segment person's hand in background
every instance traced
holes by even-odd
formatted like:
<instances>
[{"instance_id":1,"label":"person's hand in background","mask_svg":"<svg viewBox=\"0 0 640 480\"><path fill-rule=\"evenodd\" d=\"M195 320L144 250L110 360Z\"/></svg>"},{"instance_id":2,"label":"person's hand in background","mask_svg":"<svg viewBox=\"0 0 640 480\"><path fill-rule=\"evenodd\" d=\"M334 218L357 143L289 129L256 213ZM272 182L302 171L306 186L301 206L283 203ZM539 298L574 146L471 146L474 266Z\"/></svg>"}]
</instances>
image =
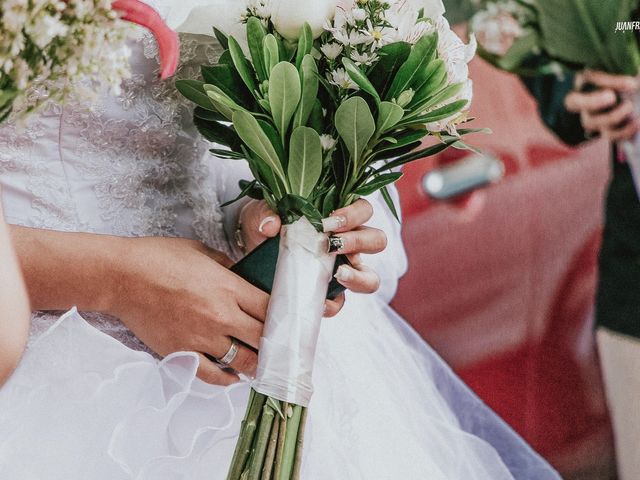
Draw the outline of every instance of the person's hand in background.
<instances>
[{"instance_id":1,"label":"person's hand in background","mask_svg":"<svg viewBox=\"0 0 640 480\"><path fill-rule=\"evenodd\" d=\"M633 98L640 87L640 81L634 77L615 75L594 71L584 71L576 76L575 89L564 99L567 110L579 114L583 128L588 132L597 134L610 141L631 140L640 129L640 120L634 106ZM584 87L592 84L594 88L587 92Z\"/></svg>"}]
</instances>

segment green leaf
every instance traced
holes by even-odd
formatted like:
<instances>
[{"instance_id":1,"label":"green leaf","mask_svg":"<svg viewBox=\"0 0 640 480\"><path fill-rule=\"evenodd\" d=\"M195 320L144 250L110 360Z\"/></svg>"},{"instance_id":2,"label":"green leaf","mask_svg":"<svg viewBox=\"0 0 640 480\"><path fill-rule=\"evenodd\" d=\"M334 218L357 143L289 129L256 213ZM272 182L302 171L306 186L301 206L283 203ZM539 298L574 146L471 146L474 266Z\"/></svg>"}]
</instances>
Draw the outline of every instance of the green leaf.
<instances>
[{"instance_id":1,"label":"green leaf","mask_svg":"<svg viewBox=\"0 0 640 480\"><path fill-rule=\"evenodd\" d=\"M204 109L211 111L217 111L211 100L204 89L204 82L193 80L177 80L175 83L176 89L186 98Z\"/></svg>"},{"instance_id":2,"label":"green leaf","mask_svg":"<svg viewBox=\"0 0 640 480\"><path fill-rule=\"evenodd\" d=\"M223 92L237 103L244 105L250 108L253 103L253 98L245 87L236 71L232 66L223 64L209 66L202 66L201 71L205 84L210 84L215 85L223 91Z\"/></svg>"},{"instance_id":3,"label":"green leaf","mask_svg":"<svg viewBox=\"0 0 640 480\"><path fill-rule=\"evenodd\" d=\"M237 111L233 113L233 123L236 131L244 143L273 171L287 191L287 182L276 150L256 119L250 113L242 111ZM268 185L273 191L274 185Z\"/></svg>"},{"instance_id":4,"label":"green leaf","mask_svg":"<svg viewBox=\"0 0 640 480\"><path fill-rule=\"evenodd\" d=\"M276 129L271 123L261 119L257 121L265 133L268 137L271 143L275 149L279 159L284 171L286 171L287 167L287 157L286 157L283 145Z\"/></svg>"},{"instance_id":5,"label":"green leaf","mask_svg":"<svg viewBox=\"0 0 640 480\"><path fill-rule=\"evenodd\" d=\"M279 62L272 70L269 82L269 101L274 122L280 134L282 142L284 145L288 127L300 101L301 95L301 89L300 78L297 70L294 65L288 62Z\"/></svg>"},{"instance_id":6,"label":"green leaf","mask_svg":"<svg viewBox=\"0 0 640 480\"><path fill-rule=\"evenodd\" d=\"M316 62L310 54L307 54L302 61L300 71L300 79L302 87L300 102L297 108L293 122L294 128L301 126L306 125L314 106L318 93L319 86L318 77L318 71Z\"/></svg>"},{"instance_id":7,"label":"green leaf","mask_svg":"<svg viewBox=\"0 0 640 480\"><path fill-rule=\"evenodd\" d=\"M246 58L240 46L234 37L229 37L229 50L235 67L239 75L242 79L244 83L251 93L251 94L255 95L256 89L256 85L254 77L254 72L250 64Z\"/></svg>"},{"instance_id":8,"label":"green leaf","mask_svg":"<svg viewBox=\"0 0 640 480\"><path fill-rule=\"evenodd\" d=\"M286 223L291 223L304 215L319 232L323 232L322 220L322 216L319 210L310 202L306 199L296 195L291 194L287 194L280 199L277 206L277 211Z\"/></svg>"},{"instance_id":9,"label":"green leaf","mask_svg":"<svg viewBox=\"0 0 640 480\"><path fill-rule=\"evenodd\" d=\"M323 134L324 130L324 118L322 105L320 101L316 98L313 105L307 124L315 130L320 134Z\"/></svg>"},{"instance_id":10,"label":"green leaf","mask_svg":"<svg viewBox=\"0 0 640 480\"><path fill-rule=\"evenodd\" d=\"M429 157L437 154L449 148L454 142L452 141L446 141L444 142L435 144L417 151L406 154L397 158L392 161L387 163L375 170L375 173L379 173L395 169L413 161Z\"/></svg>"},{"instance_id":11,"label":"green leaf","mask_svg":"<svg viewBox=\"0 0 640 480\"><path fill-rule=\"evenodd\" d=\"M205 84L204 87L206 93L217 110L230 121L232 118L233 112L240 110L246 111L245 109L236 103L230 98L220 89L216 85Z\"/></svg>"},{"instance_id":12,"label":"green leaf","mask_svg":"<svg viewBox=\"0 0 640 480\"><path fill-rule=\"evenodd\" d=\"M296 67L300 69L304 58L311 52L313 45L313 35L312 30L309 24L305 22L302 28L301 34L299 38L298 43L296 57Z\"/></svg>"},{"instance_id":13,"label":"green leaf","mask_svg":"<svg viewBox=\"0 0 640 480\"><path fill-rule=\"evenodd\" d=\"M242 153L235 152L231 150L225 149L217 149L213 148L209 150L209 151L213 156L224 159L241 160L246 159Z\"/></svg>"},{"instance_id":14,"label":"green leaf","mask_svg":"<svg viewBox=\"0 0 640 480\"><path fill-rule=\"evenodd\" d=\"M414 113L419 113L422 104L446 86L448 77L444 61L440 59L435 59L427 67L425 71L425 79L422 85L416 92L413 99L409 105L409 109Z\"/></svg>"},{"instance_id":15,"label":"green leaf","mask_svg":"<svg viewBox=\"0 0 640 480\"><path fill-rule=\"evenodd\" d=\"M263 50L263 41L267 33L267 32L260 19L256 17L250 17L247 21L246 25L248 46L255 71L260 82L264 81L268 78L266 70L265 61Z\"/></svg>"},{"instance_id":16,"label":"green leaf","mask_svg":"<svg viewBox=\"0 0 640 480\"><path fill-rule=\"evenodd\" d=\"M407 59L411 51L411 44L404 42L396 42L384 46L378 50L380 59L369 73L368 77L382 98L387 98L388 90L400 67Z\"/></svg>"},{"instance_id":17,"label":"green leaf","mask_svg":"<svg viewBox=\"0 0 640 480\"><path fill-rule=\"evenodd\" d=\"M242 187L241 191L237 197L220 205L221 209L232 204L249 195L249 192L256 188L258 182L254 181L248 182Z\"/></svg>"},{"instance_id":18,"label":"green leaf","mask_svg":"<svg viewBox=\"0 0 640 480\"><path fill-rule=\"evenodd\" d=\"M209 121L194 117L194 124L201 135L208 141L227 146L233 150L238 150L240 142L238 135L233 130L233 129L218 122L214 121Z\"/></svg>"},{"instance_id":19,"label":"green leaf","mask_svg":"<svg viewBox=\"0 0 640 480\"><path fill-rule=\"evenodd\" d=\"M396 143L382 146L378 145L375 152L375 160L383 159L394 158L409 152L420 146L423 138L429 134L429 133L425 128L417 130L410 130L395 137L396 139Z\"/></svg>"},{"instance_id":20,"label":"green leaf","mask_svg":"<svg viewBox=\"0 0 640 480\"><path fill-rule=\"evenodd\" d=\"M465 85L464 83L457 83L448 86L439 91L439 92L421 105L416 109L423 112L426 111L436 105L442 104L454 97L464 89Z\"/></svg>"},{"instance_id":21,"label":"green leaf","mask_svg":"<svg viewBox=\"0 0 640 480\"><path fill-rule=\"evenodd\" d=\"M360 187L355 190L354 193L361 196L366 196L371 194L375 192L388 185L393 183L403 176L403 172L392 172L375 176L371 181Z\"/></svg>"},{"instance_id":22,"label":"green leaf","mask_svg":"<svg viewBox=\"0 0 640 480\"><path fill-rule=\"evenodd\" d=\"M386 204L397 221L400 222L400 218L392 198L391 197L386 186L385 186L380 190L383 198Z\"/></svg>"},{"instance_id":23,"label":"green leaf","mask_svg":"<svg viewBox=\"0 0 640 480\"><path fill-rule=\"evenodd\" d=\"M223 48L223 49L228 50L228 37L222 32L215 27L213 27L213 29L215 37Z\"/></svg>"},{"instance_id":24,"label":"green leaf","mask_svg":"<svg viewBox=\"0 0 640 480\"><path fill-rule=\"evenodd\" d=\"M438 38L436 33L423 37L414 45L409 56L397 73L392 83L386 98L389 99L395 98L403 91L411 87L420 70L425 69L435 56Z\"/></svg>"},{"instance_id":25,"label":"green leaf","mask_svg":"<svg viewBox=\"0 0 640 480\"><path fill-rule=\"evenodd\" d=\"M381 99L376 89L371 83L367 77L353 61L347 57L343 57L342 62L344 66L346 71L350 77L362 90L370 95L375 99L376 103L380 103Z\"/></svg>"},{"instance_id":26,"label":"green leaf","mask_svg":"<svg viewBox=\"0 0 640 480\"><path fill-rule=\"evenodd\" d=\"M422 116L410 120L411 123L420 124L424 124L443 120L452 116L459 112L467 105L468 101L466 100L458 100L430 112Z\"/></svg>"},{"instance_id":27,"label":"green leaf","mask_svg":"<svg viewBox=\"0 0 640 480\"><path fill-rule=\"evenodd\" d=\"M269 78L273 69L280 61L278 41L274 35L269 34L265 36L263 43L263 53L265 61L266 74Z\"/></svg>"},{"instance_id":28,"label":"green leaf","mask_svg":"<svg viewBox=\"0 0 640 480\"><path fill-rule=\"evenodd\" d=\"M375 132L375 122L368 105L362 97L351 97L342 103L338 108L335 115L335 123L336 129L343 140L351 156L355 169L359 168L361 157L369 141Z\"/></svg>"},{"instance_id":29,"label":"green leaf","mask_svg":"<svg viewBox=\"0 0 640 480\"><path fill-rule=\"evenodd\" d=\"M300 126L295 129L291 135L289 160L288 169L288 177L291 187L293 193L306 198L313 190L320 177L322 168L322 149L319 134L311 128Z\"/></svg>"},{"instance_id":30,"label":"green leaf","mask_svg":"<svg viewBox=\"0 0 640 480\"><path fill-rule=\"evenodd\" d=\"M194 110L194 117L202 120L211 121L226 121L226 118L222 115L219 112L205 109L197 105Z\"/></svg>"},{"instance_id":31,"label":"green leaf","mask_svg":"<svg viewBox=\"0 0 640 480\"><path fill-rule=\"evenodd\" d=\"M376 131L378 135L382 135L390 130L401 121L404 115L404 109L395 103L385 101L380 103L379 108L378 117L376 125Z\"/></svg>"}]
</instances>

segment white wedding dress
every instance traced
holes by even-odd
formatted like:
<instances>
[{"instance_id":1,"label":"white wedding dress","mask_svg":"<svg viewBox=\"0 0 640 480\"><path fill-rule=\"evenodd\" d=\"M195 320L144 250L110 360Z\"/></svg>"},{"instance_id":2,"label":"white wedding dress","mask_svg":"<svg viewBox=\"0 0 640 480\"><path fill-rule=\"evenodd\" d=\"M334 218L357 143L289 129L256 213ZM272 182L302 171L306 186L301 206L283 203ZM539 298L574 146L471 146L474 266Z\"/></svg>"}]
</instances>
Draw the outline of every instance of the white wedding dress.
<instances>
[{"instance_id":1,"label":"white wedding dress","mask_svg":"<svg viewBox=\"0 0 640 480\"><path fill-rule=\"evenodd\" d=\"M33 315L30 343L18 370L0 390L0 479L9 480L224 480L248 398L249 382L226 387L207 385L196 378L197 355L180 351L160 360L117 319L72 309L66 313L39 312ZM373 222L390 236L388 251L366 260L383 275L382 288L377 295L347 294L346 306L337 317L323 321L314 372L315 393L310 406L302 474L304 480L410 479L449 480L557 480L559 476L469 390L419 336L387 306L406 264L397 225L378 198L371 199L377 211ZM169 82L158 81L155 42L146 36L134 44L133 77L125 83L121 98L109 99L91 109L79 103L51 107L34 117L24 130L11 125L0 126L0 177L7 222L31 227L130 236L180 236L196 238L218 249L234 254L227 240L234 212L222 212L219 204L237 194L237 179L247 174L239 163L213 158L191 125L191 112ZM195 36L182 38L182 76L195 76L200 64L214 59L220 52L216 44Z\"/></svg>"}]
</instances>

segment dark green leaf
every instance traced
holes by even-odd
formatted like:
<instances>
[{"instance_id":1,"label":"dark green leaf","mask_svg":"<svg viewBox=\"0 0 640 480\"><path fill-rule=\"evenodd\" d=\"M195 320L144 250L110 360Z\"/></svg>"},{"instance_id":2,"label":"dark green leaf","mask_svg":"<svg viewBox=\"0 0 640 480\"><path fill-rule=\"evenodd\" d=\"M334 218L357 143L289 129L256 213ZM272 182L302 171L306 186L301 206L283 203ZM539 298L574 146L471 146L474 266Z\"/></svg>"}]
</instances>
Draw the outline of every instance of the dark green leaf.
<instances>
[{"instance_id":1,"label":"dark green leaf","mask_svg":"<svg viewBox=\"0 0 640 480\"><path fill-rule=\"evenodd\" d=\"M380 190L383 198L386 204L397 221L400 222L400 218L398 213L394 202L390 195L386 186L385 186Z\"/></svg>"},{"instance_id":2,"label":"dark green leaf","mask_svg":"<svg viewBox=\"0 0 640 480\"><path fill-rule=\"evenodd\" d=\"M406 61L411 51L411 44L404 42L396 42L384 46L378 50L380 59L372 69L368 76L375 88L382 98L387 98L388 89L402 64Z\"/></svg>"},{"instance_id":3,"label":"dark green leaf","mask_svg":"<svg viewBox=\"0 0 640 480\"><path fill-rule=\"evenodd\" d=\"M402 172L392 172L375 176L374 178L364 185L356 189L354 193L360 196L367 196L396 181L403 176Z\"/></svg>"},{"instance_id":4,"label":"dark green leaf","mask_svg":"<svg viewBox=\"0 0 640 480\"><path fill-rule=\"evenodd\" d=\"M253 102L253 97L245 87L240 77L232 66L221 64L210 66L202 66L201 71L205 84L210 84L215 85L219 88L234 101L239 104L251 109Z\"/></svg>"},{"instance_id":5,"label":"dark green leaf","mask_svg":"<svg viewBox=\"0 0 640 480\"><path fill-rule=\"evenodd\" d=\"M217 111L208 95L207 94L204 89L204 82L193 80L177 80L175 83L176 88L183 96L204 109L213 111Z\"/></svg>"},{"instance_id":6,"label":"dark green leaf","mask_svg":"<svg viewBox=\"0 0 640 480\"><path fill-rule=\"evenodd\" d=\"M419 71L426 68L427 66L435 56L437 44L437 33L423 36L412 48L409 56L397 73L392 83L386 98L389 99L396 98L401 92L410 88L418 76Z\"/></svg>"},{"instance_id":7,"label":"dark green leaf","mask_svg":"<svg viewBox=\"0 0 640 480\"><path fill-rule=\"evenodd\" d=\"M202 120L211 121L226 121L226 118L222 115L219 112L205 109L197 105L194 110L194 117Z\"/></svg>"},{"instance_id":8,"label":"dark green leaf","mask_svg":"<svg viewBox=\"0 0 640 480\"><path fill-rule=\"evenodd\" d=\"M210 149L209 152L214 156L218 158L227 159L237 160L241 160L246 159L242 153L238 153L231 150L221 149Z\"/></svg>"},{"instance_id":9,"label":"dark green leaf","mask_svg":"<svg viewBox=\"0 0 640 480\"><path fill-rule=\"evenodd\" d=\"M256 188L257 184L255 180L251 182L247 182L245 186L243 188L241 184L241 191L237 197L220 205L221 208L228 206L249 195L249 192L255 188Z\"/></svg>"},{"instance_id":10,"label":"dark green leaf","mask_svg":"<svg viewBox=\"0 0 640 480\"><path fill-rule=\"evenodd\" d=\"M378 168L374 173L379 173L395 169L402 166L406 163L438 154L448 148L454 142L452 141L448 142L438 143L414 152L404 155L393 160Z\"/></svg>"},{"instance_id":11,"label":"dark green leaf","mask_svg":"<svg viewBox=\"0 0 640 480\"><path fill-rule=\"evenodd\" d=\"M350 77L362 90L370 95L375 99L376 103L380 103L381 99L378 93L367 77L353 61L346 57L343 57L342 60L343 65L346 71Z\"/></svg>"},{"instance_id":12,"label":"dark green leaf","mask_svg":"<svg viewBox=\"0 0 640 480\"><path fill-rule=\"evenodd\" d=\"M256 91L256 86L253 69L244 54L240 46L235 38L229 36L229 50L235 67L239 75L248 89L254 95Z\"/></svg>"},{"instance_id":13,"label":"dark green leaf","mask_svg":"<svg viewBox=\"0 0 640 480\"><path fill-rule=\"evenodd\" d=\"M319 232L323 232L322 219L322 215L318 209L310 202L306 199L296 195L288 194L280 199L277 206L277 211L287 224L302 216L306 217L310 222Z\"/></svg>"},{"instance_id":14,"label":"dark green leaf","mask_svg":"<svg viewBox=\"0 0 640 480\"><path fill-rule=\"evenodd\" d=\"M213 27L213 29L215 37L223 48L228 51L228 37L222 32L215 27Z\"/></svg>"},{"instance_id":15,"label":"dark green leaf","mask_svg":"<svg viewBox=\"0 0 640 480\"><path fill-rule=\"evenodd\" d=\"M466 100L458 100L430 112L424 115L407 121L407 123L416 124L424 124L443 120L452 116L459 112L467 105L468 101Z\"/></svg>"},{"instance_id":16,"label":"dark green leaf","mask_svg":"<svg viewBox=\"0 0 640 480\"><path fill-rule=\"evenodd\" d=\"M401 121L404 115L404 109L395 103L384 101L386 102L381 102L379 106L378 117L376 124L376 131L378 135L384 134L390 130Z\"/></svg>"},{"instance_id":17,"label":"dark green leaf","mask_svg":"<svg viewBox=\"0 0 640 480\"><path fill-rule=\"evenodd\" d=\"M239 147L240 141L238 136L232 128L215 121L209 121L194 117L194 123L199 132L206 140L226 146L237 151Z\"/></svg>"}]
</instances>

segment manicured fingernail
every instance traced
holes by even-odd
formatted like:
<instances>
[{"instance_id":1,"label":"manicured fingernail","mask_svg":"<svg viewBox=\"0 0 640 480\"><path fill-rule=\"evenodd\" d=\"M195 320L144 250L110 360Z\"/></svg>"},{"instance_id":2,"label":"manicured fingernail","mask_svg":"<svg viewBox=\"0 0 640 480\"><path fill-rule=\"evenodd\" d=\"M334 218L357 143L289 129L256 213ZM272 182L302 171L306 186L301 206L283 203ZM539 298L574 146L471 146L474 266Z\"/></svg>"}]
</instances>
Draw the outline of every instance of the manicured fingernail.
<instances>
[{"instance_id":1,"label":"manicured fingernail","mask_svg":"<svg viewBox=\"0 0 640 480\"><path fill-rule=\"evenodd\" d=\"M265 217L260 223L258 227L258 229L259 233L263 233L263 228L269 223L275 222L276 218L273 216L267 216L269 217Z\"/></svg>"},{"instance_id":2,"label":"manicured fingernail","mask_svg":"<svg viewBox=\"0 0 640 480\"><path fill-rule=\"evenodd\" d=\"M346 282L350 281L353 277L353 272L345 266L341 265L338 269L335 275L336 279L342 282Z\"/></svg>"},{"instance_id":3,"label":"manicured fingernail","mask_svg":"<svg viewBox=\"0 0 640 480\"><path fill-rule=\"evenodd\" d=\"M340 215L335 216L331 216L324 219L322 221L324 232L329 232L334 231L346 225L346 217Z\"/></svg>"}]
</instances>

